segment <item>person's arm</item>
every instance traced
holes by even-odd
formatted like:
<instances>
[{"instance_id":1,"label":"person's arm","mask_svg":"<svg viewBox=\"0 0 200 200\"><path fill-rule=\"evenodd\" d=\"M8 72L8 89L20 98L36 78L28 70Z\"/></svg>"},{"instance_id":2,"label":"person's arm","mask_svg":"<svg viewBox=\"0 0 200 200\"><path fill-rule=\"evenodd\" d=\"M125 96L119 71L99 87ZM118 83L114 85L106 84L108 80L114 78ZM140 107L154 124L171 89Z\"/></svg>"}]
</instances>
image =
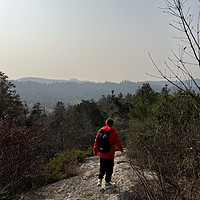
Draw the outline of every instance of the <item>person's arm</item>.
<instances>
[{"instance_id":1,"label":"person's arm","mask_svg":"<svg viewBox=\"0 0 200 200\"><path fill-rule=\"evenodd\" d=\"M114 142L120 151L123 152L123 147L117 133L115 131L114 138Z\"/></svg>"},{"instance_id":2,"label":"person's arm","mask_svg":"<svg viewBox=\"0 0 200 200\"><path fill-rule=\"evenodd\" d=\"M94 152L97 152L98 151L97 144L97 137L99 133L99 130L96 136L94 144L94 149L93 147Z\"/></svg>"}]
</instances>

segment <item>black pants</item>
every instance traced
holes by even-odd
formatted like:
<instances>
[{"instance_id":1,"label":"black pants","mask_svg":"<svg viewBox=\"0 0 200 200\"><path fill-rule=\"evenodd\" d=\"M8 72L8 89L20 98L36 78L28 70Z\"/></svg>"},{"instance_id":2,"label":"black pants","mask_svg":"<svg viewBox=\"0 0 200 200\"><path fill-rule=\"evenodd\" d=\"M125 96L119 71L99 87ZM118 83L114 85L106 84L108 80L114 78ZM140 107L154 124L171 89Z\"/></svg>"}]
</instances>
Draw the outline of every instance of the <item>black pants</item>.
<instances>
[{"instance_id":1,"label":"black pants","mask_svg":"<svg viewBox=\"0 0 200 200\"><path fill-rule=\"evenodd\" d=\"M108 182L112 181L111 180L111 177L113 172L114 162L114 158L110 159L101 158L100 156L100 166L99 175L99 179L103 179L104 174L106 173L105 181Z\"/></svg>"}]
</instances>

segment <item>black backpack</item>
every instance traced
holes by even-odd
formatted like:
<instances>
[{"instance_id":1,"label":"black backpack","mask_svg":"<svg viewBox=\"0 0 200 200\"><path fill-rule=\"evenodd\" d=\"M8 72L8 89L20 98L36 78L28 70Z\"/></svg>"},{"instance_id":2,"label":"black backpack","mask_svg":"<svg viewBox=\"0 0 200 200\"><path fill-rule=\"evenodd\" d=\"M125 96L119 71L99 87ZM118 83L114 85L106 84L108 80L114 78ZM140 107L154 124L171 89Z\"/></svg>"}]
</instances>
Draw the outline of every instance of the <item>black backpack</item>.
<instances>
[{"instance_id":1,"label":"black backpack","mask_svg":"<svg viewBox=\"0 0 200 200\"><path fill-rule=\"evenodd\" d=\"M106 132L101 129L97 137L97 143L98 151L103 153L107 153L109 152L111 148L109 138L109 136L111 132Z\"/></svg>"}]
</instances>

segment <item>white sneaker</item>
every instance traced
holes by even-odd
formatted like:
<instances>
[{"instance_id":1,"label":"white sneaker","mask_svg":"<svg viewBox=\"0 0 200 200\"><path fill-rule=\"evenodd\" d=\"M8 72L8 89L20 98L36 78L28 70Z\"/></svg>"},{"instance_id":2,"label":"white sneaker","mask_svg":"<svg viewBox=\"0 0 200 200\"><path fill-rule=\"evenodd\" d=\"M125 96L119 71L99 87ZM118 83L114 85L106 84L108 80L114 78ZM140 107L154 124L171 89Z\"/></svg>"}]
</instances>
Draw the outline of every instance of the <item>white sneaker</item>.
<instances>
[{"instance_id":1,"label":"white sneaker","mask_svg":"<svg viewBox=\"0 0 200 200\"><path fill-rule=\"evenodd\" d=\"M98 185L100 187L102 184L102 179L98 179L97 187Z\"/></svg>"},{"instance_id":2,"label":"white sneaker","mask_svg":"<svg viewBox=\"0 0 200 200\"><path fill-rule=\"evenodd\" d=\"M115 184L110 182L106 182L105 185L106 190L107 189L110 188L115 187Z\"/></svg>"}]
</instances>

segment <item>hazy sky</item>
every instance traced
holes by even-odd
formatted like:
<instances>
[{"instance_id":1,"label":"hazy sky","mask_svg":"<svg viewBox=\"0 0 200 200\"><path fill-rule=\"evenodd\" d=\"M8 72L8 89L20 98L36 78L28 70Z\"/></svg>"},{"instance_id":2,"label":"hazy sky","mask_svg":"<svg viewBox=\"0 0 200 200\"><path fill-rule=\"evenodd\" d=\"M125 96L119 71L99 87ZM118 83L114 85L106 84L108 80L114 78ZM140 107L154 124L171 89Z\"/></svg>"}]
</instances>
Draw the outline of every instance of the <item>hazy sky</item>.
<instances>
[{"instance_id":1,"label":"hazy sky","mask_svg":"<svg viewBox=\"0 0 200 200\"><path fill-rule=\"evenodd\" d=\"M151 62L148 56L148 51L152 55L156 62L160 65L169 57L171 48L177 48L178 41L172 37L177 36L178 32L168 25L173 18L165 13L157 7L165 7L164 0L0 0L0 70L7 74L11 80L23 77L38 77L58 79L64 79L77 78L81 80L102 81L120 81L124 80L139 81L156 79L145 74L150 73L154 75L158 75ZM192 7L197 7L199 0L190 0Z\"/></svg>"}]
</instances>

